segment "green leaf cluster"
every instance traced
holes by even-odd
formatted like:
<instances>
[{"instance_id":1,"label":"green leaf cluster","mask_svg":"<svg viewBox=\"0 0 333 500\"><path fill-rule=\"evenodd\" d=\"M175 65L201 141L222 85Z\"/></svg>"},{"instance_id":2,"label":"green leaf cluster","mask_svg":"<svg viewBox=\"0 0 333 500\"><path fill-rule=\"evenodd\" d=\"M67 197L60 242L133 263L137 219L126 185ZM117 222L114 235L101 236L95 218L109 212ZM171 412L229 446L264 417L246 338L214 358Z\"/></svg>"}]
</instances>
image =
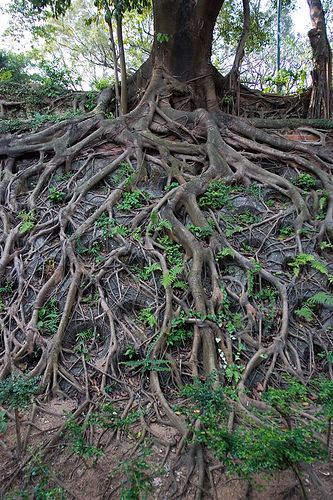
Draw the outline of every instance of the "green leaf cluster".
<instances>
[{"instance_id":1,"label":"green leaf cluster","mask_svg":"<svg viewBox=\"0 0 333 500\"><path fill-rule=\"evenodd\" d=\"M66 193L62 191L60 191L54 186L53 186L49 188L48 200L54 203L61 203L64 199L66 195Z\"/></svg>"},{"instance_id":2,"label":"green leaf cluster","mask_svg":"<svg viewBox=\"0 0 333 500\"><path fill-rule=\"evenodd\" d=\"M148 448L144 448L136 457L130 460L127 460L122 463L123 474L122 475L125 479L122 486L120 496L120 500L127 500L146 499L152 488L151 465L146 461L151 452Z\"/></svg>"},{"instance_id":3,"label":"green leaf cluster","mask_svg":"<svg viewBox=\"0 0 333 500\"><path fill-rule=\"evenodd\" d=\"M0 403L14 410L26 410L32 402L34 397L37 393L38 389L39 377L35 377L29 378L25 375L20 373L15 373L0 382Z\"/></svg>"},{"instance_id":4,"label":"green leaf cluster","mask_svg":"<svg viewBox=\"0 0 333 500\"><path fill-rule=\"evenodd\" d=\"M144 202L148 199L148 195L144 190L140 190L138 189L132 192L124 192L123 195L122 200L118 205L118 209L122 211L129 211L143 207Z\"/></svg>"},{"instance_id":5,"label":"green leaf cluster","mask_svg":"<svg viewBox=\"0 0 333 500\"><path fill-rule=\"evenodd\" d=\"M151 328L154 328L157 324L157 319L156 319L154 311L150 308L145 308L140 311L139 316L140 321L147 325Z\"/></svg>"},{"instance_id":6,"label":"green leaf cluster","mask_svg":"<svg viewBox=\"0 0 333 500\"><path fill-rule=\"evenodd\" d=\"M87 429L93 423L94 415L91 422L88 418L81 424L77 421L75 417L71 415L67 419L65 427L66 429L66 437L70 442L73 453L83 458L87 459L91 458L95 461L104 454L102 450L94 444L89 443L86 438L85 434Z\"/></svg>"},{"instance_id":7,"label":"green leaf cluster","mask_svg":"<svg viewBox=\"0 0 333 500\"><path fill-rule=\"evenodd\" d=\"M199 206L206 209L209 208L213 210L218 210L226 206L226 207L230 206L230 192L232 191L233 187L224 183L223 181L219 180L213 180L209 185L207 189L204 194L200 196L199 201Z\"/></svg>"},{"instance_id":8,"label":"green leaf cluster","mask_svg":"<svg viewBox=\"0 0 333 500\"><path fill-rule=\"evenodd\" d=\"M60 320L60 311L58 306L58 302L56 298L52 298L41 308L39 309L38 313L38 317L37 328L42 330L44 332L50 334L56 334Z\"/></svg>"},{"instance_id":9,"label":"green leaf cluster","mask_svg":"<svg viewBox=\"0 0 333 500\"><path fill-rule=\"evenodd\" d=\"M198 238L198 239L203 240L210 237L213 232L213 230L210 225L206 226L202 226L200 227L193 224L190 224L186 226L188 230Z\"/></svg>"},{"instance_id":10,"label":"green leaf cluster","mask_svg":"<svg viewBox=\"0 0 333 500\"><path fill-rule=\"evenodd\" d=\"M333 308L333 295L323 291L322 291L315 294L311 297L298 309L294 311L297 316L302 318L307 321L310 321L313 317L314 308L319 305L326 307L330 307Z\"/></svg>"},{"instance_id":11,"label":"green leaf cluster","mask_svg":"<svg viewBox=\"0 0 333 500\"><path fill-rule=\"evenodd\" d=\"M317 270L321 274L326 276L329 282L333 284L333 276L329 272L326 265L320 261L315 259L315 258L312 254L302 253L294 257L287 265L292 269L294 276L299 276L300 273L303 267L310 265L312 269Z\"/></svg>"},{"instance_id":12,"label":"green leaf cluster","mask_svg":"<svg viewBox=\"0 0 333 500\"><path fill-rule=\"evenodd\" d=\"M113 238L114 236L119 235L125 237L130 234L130 229L123 225L117 223L114 219L110 218L106 212L103 212L96 221L95 226L96 228L101 229L101 235L103 239Z\"/></svg>"},{"instance_id":13,"label":"green leaf cluster","mask_svg":"<svg viewBox=\"0 0 333 500\"><path fill-rule=\"evenodd\" d=\"M74 347L74 351L78 354L83 354L86 360L90 360L89 353L90 347L92 343L96 338L95 333L93 329L86 329L81 331L76 334L76 343Z\"/></svg>"}]
</instances>

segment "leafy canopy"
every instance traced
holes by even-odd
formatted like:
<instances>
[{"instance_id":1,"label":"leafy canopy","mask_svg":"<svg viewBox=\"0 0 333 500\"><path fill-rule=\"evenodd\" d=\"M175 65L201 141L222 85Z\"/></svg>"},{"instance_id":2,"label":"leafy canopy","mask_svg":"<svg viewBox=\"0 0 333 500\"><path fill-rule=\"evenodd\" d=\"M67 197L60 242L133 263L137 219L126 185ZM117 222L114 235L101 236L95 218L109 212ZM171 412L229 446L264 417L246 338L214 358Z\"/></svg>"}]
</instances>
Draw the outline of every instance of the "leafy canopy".
<instances>
[{"instance_id":1,"label":"leafy canopy","mask_svg":"<svg viewBox=\"0 0 333 500\"><path fill-rule=\"evenodd\" d=\"M95 0L94 5L99 9L104 9L112 8L116 16L122 17L125 12L135 10L140 14L142 13L145 8L151 4L151 0ZM50 8L52 13L55 17L63 16L71 5L71 0L29 0L32 5L33 9L36 9L39 13L45 9Z\"/></svg>"}]
</instances>

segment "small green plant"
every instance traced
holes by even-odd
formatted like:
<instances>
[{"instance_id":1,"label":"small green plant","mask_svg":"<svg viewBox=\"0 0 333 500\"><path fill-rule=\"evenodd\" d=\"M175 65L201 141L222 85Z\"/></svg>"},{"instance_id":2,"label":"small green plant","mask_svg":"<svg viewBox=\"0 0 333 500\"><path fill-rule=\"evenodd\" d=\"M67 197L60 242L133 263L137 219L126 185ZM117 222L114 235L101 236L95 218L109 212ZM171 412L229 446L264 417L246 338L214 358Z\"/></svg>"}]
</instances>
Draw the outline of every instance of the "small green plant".
<instances>
[{"instance_id":1,"label":"small green plant","mask_svg":"<svg viewBox=\"0 0 333 500\"><path fill-rule=\"evenodd\" d=\"M295 232L293 227L289 225L285 226L284 226L279 229L279 236L278 236L280 240L283 240L290 237L294 235Z\"/></svg>"},{"instance_id":2,"label":"small green plant","mask_svg":"<svg viewBox=\"0 0 333 500\"><path fill-rule=\"evenodd\" d=\"M294 311L296 315L306 321L311 321L313 318L314 310L316 306L320 306L329 307L333 308L333 295L326 292L321 291L313 295L313 296L306 300L306 302L302 304L301 308Z\"/></svg>"},{"instance_id":3,"label":"small green plant","mask_svg":"<svg viewBox=\"0 0 333 500\"><path fill-rule=\"evenodd\" d=\"M152 233L152 231L161 232L159 231L170 230L172 229L172 225L169 220L163 219L159 219L157 214L155 211L151 211L150 223L148 227L150 233Z\"/></svg>"},{"instance_id":4,"label":"small green plant","mask_svg":"<svg viewBox=\"0 0 333 500\"><path fill-rule=\"evenodd\" d=\"M146 499L152 488L152 478L150 473L151 469L151 465L147 461L147 457L151 454L151 450L147 448L143 448L136 457L130 460L127 460L122 463L122 470L123 468L122 476L126 478L121 489L120 500L142 500Z\"/></svg>"},{"instance_id":5,"label":"small green plant","mask_svg":"<svg viewBox=\"0 0 333 500\"><path fill-rule=\"evenodd\" d=\"M331 250L333 247L333 245L327 241L322 241L320 244L320 248L322 251L327 250Z\"/></svg>"},{"instance_id":6,"label":"small green plant","mask_svg":"<svg viewBox=\"0 0 333 500\"><path fill-rule=\"evenodd\" d=\"M327 379L323 377L319 377L313 382L317 390L317 395L318 401L321 406L320 415L323 416L326 424L326 440L327 450L329 451L331 436L331 425L333 418L333 381ZM327 353L327 359L331 364L333 361L333 353Z\"/></svg>"},{"instance_id":7,"label":"small green plant","mask_svg":"<svg viewBox=\"0 0 333 500\"><path fill-rule=\"evenodd\" d=\"M60 313L57 300L56 298L52 298L41 308L39 309L38 313L38 317L37 328L41 329L44 332L50 334L56 334L60 320Z\"/></svg>"},{"instance_id":8,"label":"small green plant","mask_svg":"<svg viewBox=\"0 0 333 500\"><path fill-rule=\"evenodd\" d=\"M5 412L1 410L0 411L0 434L2 434L6 432L8 425L8 420Z\"/></svg>"},{"instance_id":9,"label":"small green plant","mask_svg":"<svg viewBox=\"0 0 333 500\"><path fill-rule=\"evenodd\" d=\"M86 95L86 99L84 105L84 106L87 111L91 111L95 108L97 100L97 97L98 93L94 91L88 91Z\"/></svg>"},{"instance_id":10,"label":"small green plant","mask_svg":"<svg viewBox=\"0 0 333 500\"><path fill-rule=\"evenodd\" d=\"M151 357L152 351L153 353L154 346L158 339L158 336L148 347L146 355L144 359L140 359L120 362L122 364L128 366L131 368L139 368L143 372L147 372L152 371L161 372L170 371L170 362L166 360L162 359L156 359Z\"/></svg>"},{"instance_id":11,"label":"small green plant","mask_svg":"<svg viewBox=\"0 0 333 500\"><path fill-rule=\"evenodd\" d=\"M316 192L319 196L319 211L316 216L316 219L319 220L324 220L326 216L326 212L325 209L329 201L329 195L326 191L320 192L322 191L316 191Z\"/></svg>"},{"instance_id":12,"label":"small green plant","mask_svg":"<svg viewBox=\"0 0 333 500\"><path fill-rule=\"evenodd\" d=\"M106 212L103 212L100 216L96 221L95 226L101 230L101 235L103 239L113 238L114 236L119 235L125 237L130 234L130 229L116 222L115 219L110 218Z\"/></svg>"},{"instance_id":13,"label":"small green plant","mask_svg":"<svg viewBox=\"0 0 333 500\"><path fill-rule=\"evenodd\" d=\"M286 95L290 94L294 92L300 93L307 89L307 84L307 74L306 69L302 68L296 71L284 69L279 70L275 75L266 76L262 79L262 83L265 87L263 91L264 93L268 93L277 92L282 95L284 94Z\"/></svg>"},{"instance_id":14,"label":"small green plant","mask_svg":"<svg viewBox=\"0 0 333 500\"><path fill-rule=\"evenodd\" d=\"M327 363L333 364L333 351L329 351L327 352L323 352L318 354L318 358L319 357L323 359L325 359L329 362Z\"/></svg>"},{"instance_id":15,"label":"small green plant","mask_svg":"<svg viewBox=\"0 0 333 500\"><path fill-rule=\"evenodd\" d=\"M91 413L84 423L82 428L87 430L88 426L97 426L103 429L115 429L120 430L126 433L128 430L130 425L137 421L140 416L140 412L136 411L129 412L126 417L122 417L120 413L111 402L102 404L98 407L98 411Z\"/></svg>"},{"instance_id":16,"label":"small green plant","mask_svg":"<svg viewBox=\"0 0 333 500\"><path fill-rule=\"evenodd\" d=\"M62 174L58 174L55 178L56 182L63 182L67 181L71 179L75 173L76 172L70 171L72 172L66 172Z\"/></svg>"},{"instance_id":17,"label":"small green plant","mask_svg":"<svg viewBox=\"0 0 333 500\"><path fill-rule=\"evenodd\" d=\"M53 203L59 203L63 201L66 195L66 193L62 191L60 191L54 186L53 186L49 188L48 200L52 202Z\"/></svg>"},{"instance_id":18,"label":"small green plant","mask_svg":"<svg viewBox=\"0 0 333 500\"><path fill-rule=\"evenodd\" d=\"M97 92L100 92L105 89L112 85L112 81L109 78L103 77L98 79L96 78L95 77L91 84L92 89Z\"/></svg>"},{"instance_id":19,"label":"small green plant","mask_svg":"<svg viewBox=\"0 0 333 500\"><path fill-rule=\"evenodd\" d=\"M28 211L21 211L19 212L19 216L22 222L19 228L20 232L24 234L25 233L29 232L35 227L36 223L36 214L35 210L32 210Z\"/></svg>"},{"instance_id":20,"label":"small green plant","mask_svg":"<svg viewBox=\"0 0 333 500\"><path fill-rule=\"evenodd\" d=\"M35 113L32 118L28 120L16 118L14 119L0 119L0 133L13 132L17 130L35 130L47 123L55 123L80 116L82 114L81 110L76 112L67 112L62 115L58 115L46 114Z\"/></svg>"},{"instance_id":21,"label":"small green plant","mask_svg":"<svg viewBox=\"0 0 333 500\"><path fill-rule=\"evenodd\" d=\"M138 353L137 350L134 345L129 345L123 355L127 360L133 360L133 359L138 357Z\"/></svg>"},{"instance_id":22,"label":"small green plant","mask_svg":"<svg viewBox=\"0 0 333 500\"><path fill-rule=\"evenodd\" d=\"M292 269L294 276L299 276L302 268L308 265L310 265L312 269L317 270L321 274L326 276L330 284L333 283L333 275L329 274L328 270L326 265L319 261L315 259L313 255L304 253L303 253L294 257L287 265Z\"/></svg>"},{"instance_id":23,"label":"small green plant","mask_svg":"<svg viewBox=\"0 0 333 500\"><path fill-rule=\"evenodd\" d=\"M140 208L142 207L144 203L148 198L148 194L143 191L144 190L138 190L138 189L132 192L124 192L123 194L122 201L118 204L118 209L122 211L129 211Z\"/></svg>"},{"instance_id":24,"label":"small green plant","mask_svg":"<svg viewBox=\"0 0 333 500\"><path fill-rule=\"evenodd\" d=\"M250 255L255 253L255 249L250 245L246 243L243 243L241 247L241 251L246 254L250 254Z\"/></svg>"},{"instance_id":25,"label":"small green plant","mask_svg":"<svg viewBox=\"0 0 333 500\"><path fill-rule=\"evenodd\" d=\"M246 189L246 192L250 195L257 199L261 199L260 198L262 187L262 185L256 182L251 182L250 186Z\"/></svg>"},{"instance_id":26,"label":"small green plant","mask_svg":"<svg viewBox=\"0 0 333 500\"><path fill-rule=\"evenodd\" d=\"M20 412L27 410L32 403L35 395L36 395L38 388L39 377L28 378L28 377L20 373L15 373L0 382L0 403L14 411L17 453L19 459L23 450L21 433Z\"/></svg>"},{"instance_id":27,"label":"small green plant","mask_svg":"<svg viewBox=\"0 0 333 500\"><path fill-rule=\"evenodd\" d=\"M165 235L157 239L157 242L163 246L166 256L168 265L173 266L183 264L183 255L182 246L172 240L166 235Z\"/></svg>"},{"instance_id":28,"label":"small green plant","mask_svg":"<svg viewBox=\"0 0 333 500\"><path fill-rule=\"evenodd\" d=\"M13 293L14 289L14 282L9 280L6 280L6 281L2 287L0 287L0 294L9 294Z\"/></svg>"},{"instance_id":29,"label":"small green plant","mask_svg":"<svg viewBox=\"0 0 333 500\"><path fill-rule=\"evenodd\" d=\"M235 397L219 384L216 375L203 382L198 380L183 389L182 394L188 400L176 409L188 417L193 427L194 421L200 420L201 424L200 429L195 431L195 439L209 448L224 464L229 471L249 479L254 473L265 472L271 472L290 468L295 472L303 492L304 486L299 471L299 464L304 463L311 463L324 458L328 456L321 442L315 437L313 432L309 427L299 426L285 428L280 424L279 420L267 414L265 420L269 419L267 425L247 427L243 425L237 426L233 433L229 431L227 421L230 409L230 399ZM289 381L288 387L280 390L269 389L266 399L284 418L291 416L291 407L302 403L306 397L307 389L297 381Z\"/></svg>"},{"instance_id":30,"label":"small green plant","mask_svg":"<svg viewBox=\"0 0 333 500\"><path fill-rule=\"evenodd\" d=\"M226 185L223 181L219 180L215 180L210 183L207 189L203 195L199 199L199 206L206 209L210 208L213 210L218 210L226 206L230 206L230 193L232 190L232 186Z\"/></svg>"},{"instance_id":31,"label":"small green plant","mask_svg":"<svg viewBox=\"0 0 333 500\"><path fill-rule=\"evenodd\" d=\"M125 361L121 362L121 364L125 365L131 368L139 368L143 372L148 372L152 371L161 372L170 372L170 363L168 360L158 359L152 359L147 356L146 359Z\"/></svg>"},{"instance_id":32,"label":"small green plant","mask_svg":"<svg viewBox=\"0 0 333 500\"><path fill-rule=\"evenodd\" d=\"M211 236L213 232L213 231L210 225L206 226L200 227L193 224L190 224L186 226L189 231L193 234L199 239L203 240Z\"/></svg>"},{"instance_id":33,"label":"small green plant","mask_svg":"<svg viewBox=\"0 0 333 500\"><path fill-rule=\"evenodd\" d=\"M256 215L249 211L247 211L243 213L238 215L237 217L237 221L241 224L246 226L254 224L260 221L260 217Z\"/></svg>"},{"instance_id":34,"label":"small green plant","mask_svg":"<svg viewBox=\"0 0 333 500\"><path fill-rule=\"evenodd\" d=\"M225 371L225 375L227 380L232 384L238 385L237 384L240 380L242 376L242 372L243 372L245 368L243 365L239 365L235 363L231 363L226 366Z\"/></svg>"},{"instance_id":35,"label":"small green plant","mask_svg":"<svg viewBox=\"0 0 333 500\"><path fill-rule=\"evenodd\" d=\"M139 316L140 321L151 328L154 328L157 324L157 319L156 319L154 311L150 308L145 308L140 311Z\"/></svg>"},{"instance_id":36,"label":"small green plant","mask_svg":"<svg viewBox=\"0 0 333 500\"><path fill-rule=\"evenodd\" d=\"M180 314L172 320L170 330L167 334L166 344L168 347L172 347L176 345L184 345L193 335L192 329L187 328L186 324L187 318L185 311L181 310Z\"/></svg>"},{"instance_id":37,"label":"small green plant","mask_svg":"<svg viewBox=\"0 0 333 500\"><path fill-rule=\"evenodd\" d=\"M248 296L250 297L252 296L254 292L255 280L256 277L259 273L262 268L262 265L258 262L253 259L251 259L253 265L252 268L248 270L247 275L247 280Z\"/></svg>"},{"instance_id":38,"label":"small green plant","mask_svg":"<svg viewBox=\"0 0 333 500\"><path fill-rule=\"evenodd\" d=\"M103 245L98 241L94 241L91 245L89 249L88 248L88 253L92 256L97 264L103 261L103 257L101 254L101 253L103 249Z\"/></svg>"},{"instance_id":39,"label":"small green plant","mask_svg":"<svg viewBox=\"0 0 333 500\"><path fill-rule=\"evenodd\" d=\"M271 287L267 286L266 286L254 294L254 297L257 301L261 301L266 302L270 305L273 305L276 301L278 297L279 294L277 290Z\"/></svg>"},{"instance_id":40,"label":"small green plant","mask_svg":"<svg viewBox=\"0 0 333 500\"><path fill-rule=\"evenodd\" d=\"M293 429L280 428L274 424L266 427L252 428L238 427L229 441L228 456L226 462L230 471L238 474L242 477L249 478L254 474L262 472L272 472L280 470L292 469L294 472L300 484L304 497L307 498L304 486L299 469L301 463L312 463L328 457L321 442L315 438L312 431L306 427L297 427ZM221 449L217 440L211 445L218 457L222 457L223 448Z\"/></svg>"},{"instance_id":41,"label":"small green plant","mask_svg":"<svg viewBox=\"0 0 333 500\"><path fill-rule=\"evenodd\" d=\"M226 221L227 223L227 225L225 229L225 233L226 237L229 237L236 233L241 232L243 228L239 225L237 224L233 224L228 221Z\"/></svg>"},{"instance_id":42,"label":"small green plant","mask_svg":"<svg viewBox=\"0 0 333 500\"><path fill-rule=\"evenodd\" d=\"M179 406L178 410L189 418L192 422L197 419L201 421L204 429L203 433L199 432L197 436L202 443L205 439L204 436L207 430L216 425L217 427L225 425L229 407L222 387L218 382L218 377L217 373L211 373L204 382L196 378L193 383L185 386L181 391L181 395L186 398L185 403Z\"/></svg>"},{"instance_id":43,"label":"small green plant","mask_svg":"<svg viewBox=\"0 0 333 500\"><path fill-rule=\"evenodd\" d=\"M32 495L35 500L65 500L65 492L63 487L56 485L56 477L52 469L49 468L43 461L39 452L36 452L33 457L26 475L29 482L32 481L36 483L32 489ZM28 498L33 498L29 494Z\"/></svg>"},{"instance_id":44,"label":"small green plant","mask_svg":"<svg viewBox=\"0 0 333 500\"><path fill-rule=\"evenodd\" d=\"M162 285L166 288L171 285L175 288L182 288L183 282L179 278L182 273L184 269L183 256L182 247L180 244L176 243L170 239L168 235L164 235L157 239L158 243L162 245L164 249L168 266L170 266L170 270L163 275L162 281Z\"/></svg>"},{"instance_id":45,"label":"small green plant","mask_svg":"<svg viewBox=\"0 0 333 500\"><path fill-rule=\"evenodd\" d=\"M114 181L117 185L125 179L130 177L134 172L134 171L131 165L127 162L123 161L124 162L121 162L114 177L113 176Z\"/></svg>"},{"instance_id":46,"label":"small green plant","mask_svg":"<svg viewBox=\"0 0 333 500\"><path fill-rule=\"evenodd\" d=\"M179 276L180 276L182 272L184 267L183 264L176 266L169 271L163 275L161 282L164 288L168 288L170 286L176 287L177 288L181 282L181 280L179 280Z\"/></svg>"},{"instance_id":47,"label":"small green plant","mask_svg":"<svg viewBox=\"0 0 333 500\"><path fill-rule=\"evenodd\" d=\"M169 41L171 36L169 34L161 33L156 33L156 38L157 42L161 44Z\"/></svg>"},{"instance_id":48,"label":"small green plant","mask_svg":"<svg viewBox=\"0 0 333 500\"><path fill-rule=\"evenodd\" d=\"M138 275L143 281L147 281L150 280L153 274L158 271L161 272L161 268L160 264L156 263L154 263L144 267L143 269L137 268L136 269Z\"/></svg>"},{"instance_id":49,"label":"small green plant","mask_svg":"<svg viewBox=\"0 0 333 500\"><path fill-rule=\"evenodd\" d=\"M91 345L96 339L96 337L93 329L86 329L76 334L76 343L73 351L84 356L86 360L90 360L89 352Z\"/></svg>"},{"instance_id":50,"label":"small green plant","mask_svg":"<svg viewBox=\"0 0 333 500\"><path fill-rule=\"evenodd\" d=\"M308 390L306 386L294 378L289 377L285 377L284 382L284 386L281 388L269 388L263 395L263 399L267 402L285 419L289 422L290 418L301 403L308 401Z\"/></svg>"},{"instance_id":51,"label":"small green plant","mask_svg":"<svg viewBox=\"0 0 333 500\"><path fill-rule=\"evenodd\" d=\"M305 190L309 190L316 187L316 181L315 177L310 174L306 173L301 173L296 180L295 183L298 187L300 187Z\"/></svg>"},{"instance_id":52,"label":"small green plant","mask_svg":"<svg viewBox=\"0 0 333 500\"><path fill-rule=\"evenodd\" d=\"M70 440L71 446L73 453L85 459L92 459L95 464L99 457L103 455L103 451L95 445L88 442L86 438L86 431L92 423L95 423L95 415L90 419L86 418L82 424L79 423L74 416L70 415L67 419L66 424L66 437Z\"/></svg>"},{"instance_id":53,"label":"small green plant","mask_svg":"<svg viewBox=\"0 0 333 500\"><path fill-rule=\"evenodd\" d=\"M65 500L65 490L60 486L52 486L53 481L50 479L42 477L38 483L32 488L28 488L24 490L11 490L7 492L3 498L6 500L31 500L32 498L35 500Z\"/></svg>"},{"instance_id":54,"label":"small green plant","mask_svg":"<svg viewBox=\"0 0 333 500\"><path fill-rule=\"evenodd\" d=\"M276 325L276 316L278 308L277 307L277 301L279 294L277 290L269 286L263 286L260 290L255 292L253 296L256 302L257 307L260 312L265 318L265 323L267 331L273 330Z\"/></svg>"},{"instance_id":55,"label":"small green plant","mask_svg":"<svg viewBox=\"0 0 333 500\"><path fill-rule=\"evenodd\" d=\"M135 241L141 243L143 242L142 231L142 230L141 226L139 226L130 234L131 238Z\"/></svg>"},{"instance_id":56,"label":"small green plant","mask_svg":"<svg viewBox=\"0 0 333 500\"><path fill-rule=\"evenodd\" d=\"M304 304L298 309L294 310L295 315L297 316L304 321L311 321L313 318L313 312L312 308L307 305L308 304Z\"/></svg>"},{"instance_id":57,"label":"small green plant","mask_svg":"<svg viewBox=\"0 0 333 500\"><path fill-rule=\"evenodd\" d=\"M164 190L166 191L170 191L175 188L179 187L179 185L180 185L178 181L174 181L169 184L170 185L165 186Z\"/></svg>"}]
</instances>

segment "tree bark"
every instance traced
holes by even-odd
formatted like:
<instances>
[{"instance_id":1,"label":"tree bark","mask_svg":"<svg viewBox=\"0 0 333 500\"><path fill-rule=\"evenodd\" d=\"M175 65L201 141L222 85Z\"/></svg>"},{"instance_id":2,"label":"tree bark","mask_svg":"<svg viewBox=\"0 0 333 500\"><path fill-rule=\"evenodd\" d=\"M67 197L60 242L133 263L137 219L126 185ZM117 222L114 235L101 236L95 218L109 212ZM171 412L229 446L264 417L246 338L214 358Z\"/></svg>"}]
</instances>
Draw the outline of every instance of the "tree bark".
<instances>
[{"instance_id":1,"label":"tree bark","mask_svg":"<svg viewBox=\"0 0 333 500\"><path fill-rule=\"evenodd\" d=\"M234 92L235 96L234 108L233 110L236 115L239 115L240 111L240 69L242 61L244 57L245 51L245 45L249 35L250 31L250 5L249 0L242 0L243 6L243 24L242 33L238 43L234 60L232 68L227 77L230 91Z\"/></svg>"},{"instance_id":2,"label":"tree bark","mask_svg":"<svg viewBox=\"0 0 333 500\"><path fill-rule=\"evenodd\" d=\"M209 110L215 109L217 105L214 77L216 72L211 63L211 52L213 36L213 32L217 17L225 0L153 0L154 16L154 41L152 55L153 68L162 70L169 75L178 80L189 85L193 93L194 104L198 107L203 107Z\"/></svg>"},{"instance_id":3,"label":"tree bark","mask_svg":"<svg viewBox=\"0 0 333 500\"><path fill-rule=\"evenodd\" d=\"M116 17L117 27L117 33L119 52L119 56L121 72L121 110L122 114L127 114L127 85L126 64L124 46L123 40L122 25L122 19L121 15Z\"/></svg>"},{"instance_id":4,"label":"tree bark","mask_svg":"<svg viewBox=\"0 0 333 500\"><path fill-rule=\"evenodd\" d=\"M113 59L114 67L115 89L116 109L115 116L119 111L121 114L120 97L119 87L118 68L118 59L116 49L112 24L112 15L111 11L107 2L105 1L104 6L106 13L105 20L109 30L109 36L111 47Z\"/></svg>"},{"instance_id":5,"label":"tree bark","mask_svg":"<svg viewBox=\"0 0 333 500\"><path fill-rule=\"evenodd\" d=\"M312 49L313 59L312 82L312 90L308 114L308 118L331 118L331 96L332 74L332 54L326 30L325 14L320 0L307 0L309 5L311 21L313 27L308 34Z\"/></svg>"}]
</instances>

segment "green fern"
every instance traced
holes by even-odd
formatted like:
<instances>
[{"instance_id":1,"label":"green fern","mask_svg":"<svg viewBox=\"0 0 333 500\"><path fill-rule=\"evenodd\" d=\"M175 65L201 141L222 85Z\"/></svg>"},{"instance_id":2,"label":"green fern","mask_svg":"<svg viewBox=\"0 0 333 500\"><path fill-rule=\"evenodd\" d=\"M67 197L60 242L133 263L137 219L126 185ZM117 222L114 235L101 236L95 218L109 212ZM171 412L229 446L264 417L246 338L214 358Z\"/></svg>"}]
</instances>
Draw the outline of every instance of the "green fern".
<instances>
[{"instance_id":1,"label":"green fern","mask_svg":"<svg viewBox=\"0 0 333 500\"><path fill-rule=\"evenodd\" d=\"M322 263L321 262L314 259L311 264L311 267L319 272L324 275L328 276L329 273L328 272L326 265Z\"/></svg>"},{"instance_id":2,"label":"green fern","mask_svg":"<svg viewBox=\"0 0 333 500\"><path fill-rule=\"evenodd\" d=\"M159 221L158 215L156 211L152 211L150 218L149 230L150 229L157 231L161 231L165 229L167 230L171 230L172 226L171 222L166 219L160 219Z\"/></svg>"},{"instance_id":3,"label":"green fern","mask_svg":"<svg viewBox=\"0 0 333 500\"><path fill-rule=\"evenodd\" d=\"M142 310L141 310L139 314L139 317L140 321L152 328L156 326L157 324L157 320L154 313L151 308L146 308Z\"/></svg>"},{"instance_id":4,"label":"green fern","mask_svg":"<svg viewBox=\"0 0 333 500\"><path fill-rule=\"evenodd\" d=\"M138 269L138 274L140 278L141 279L145 281L149 280L154 272L159 271L161 271L161 266L157 263L153 263L152 265L146 266L142 269Z\"/></svg>"},{"instance_id":5,"label":"green fern","mask_svg":"<svg viewBox=\"0 0 333 500\"><path fill-rule=\"evenodd\" d=\"M318 305L329 307L333 307L333 295L323 291L317 293L311 297L304 303L300 309L295 310L295 314L299 317L304 319L306 321L310 321L313 317L313 309Z\"/></svg>"},{"instance_id":6,"label":"green fern","mask_svg":"<svg viewBox=\"0 0 333 500\"><path fill-rule=\"evenodd\" d=\"M330 275L328 271L327 266L323 263L315 259L313 255L304 253L303 253L294 257L292 261L287 266L291 267L295 276L299 276L302 267L306 266L306 265L310 264L312 269L316 270L327 277L331 284L333 280L333 276Z\"/></svg>"},{"instance_id":7,"label":"green fern","mask_svg":"<svg viewBox=\"0 0 333 500\"><path fill-rule=\"evenodd\" d=\"M322 291L317 293L310 298L308 299L307 303L312 306L318 305L322 305L328 307L333 307L333 295L330 294Z\"/></svg>"},{"instance_id":8,"label":"green fern","mask_svg":"<svg viewBox=\"0 0 333 500\"><path fill-rule=\"evenodd\" d=\"M179 281L178 278L179 274L181 274L183 270L183 265L180 265L176 266L165 274L164 274L162 279L161 282L164 288L166 288L172 285L176 282Z\"/></svg>"},{"instance_id":9,"label":"green fern","mask_svg":"<svg viewBox=\"0 0 333 500\"><path fill-rule=\"evenodd\" d=\"M294 311L297 316L304 319L306 321L310 321L313 317L313 313L312 309L305 304L299 309Z\"/></svg>"}]
</instances>

